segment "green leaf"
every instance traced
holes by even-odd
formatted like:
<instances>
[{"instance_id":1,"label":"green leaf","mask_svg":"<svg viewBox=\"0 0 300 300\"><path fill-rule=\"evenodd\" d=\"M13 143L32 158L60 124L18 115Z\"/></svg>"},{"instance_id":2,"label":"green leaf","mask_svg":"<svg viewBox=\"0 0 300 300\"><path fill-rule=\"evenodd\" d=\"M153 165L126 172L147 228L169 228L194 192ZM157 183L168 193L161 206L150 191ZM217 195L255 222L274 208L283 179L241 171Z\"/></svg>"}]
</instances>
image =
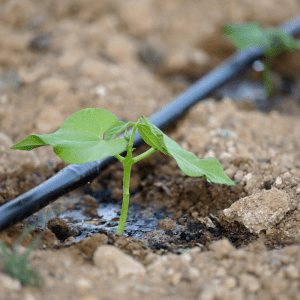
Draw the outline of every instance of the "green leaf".
<instances>
[{"instance_id":1,"label":"green leaf","mask_svg":"<svg viewBox=\"0 0 300 300\"><path fill-rule=\"evenodd\" d=\"M182 172L189 176L194 177L205 176L206 180L209 182L217 183L221 184L234 185L234 181L233 183L224 171L220 162L216 159L199 159L192 153L188 151L183 150L178 144L166 135L164 133L164 140L168 150L170 154L176 161L178 165Z\"/></svg>"},{"instance_id":2,"label":"green leaf","mask_svg":"<svg viewBox=\"0 0 300 300\"><path fill-rule=\"evenodd\" d=\"M121 153L126 150L127 142L123 139L117 139L109 141L103 141L103 134L118 121L117 117L111 113L103 109L95 108L88 108L79 111L67 118L63 123L59 130L52 134L35 135L33 134L29 136L22 141L11 147L10 149L16 149L28 151L38 147L49 145L53 145L53 151L63 160L68 163L77 164L82 164L98 160Z\"/></svg>"},{"instance_id":3,"label":"green leaf","mask_svg":"<svg viewBox=\"0 0 300 300\"><path fill-rule=\"evenodd\" d=\"M234 182L230 180L224 171L220 163L217 159L199 159L192 153L188 151L183 150L178 144L166 135L154 125L150 123L150 120L145 118L143 120L146 125L138 124L138 129L141 135L147 144L151 146L155 149L160 151L165 154L172 156L176 161L180 169L187 175L193 177L205 176L207 181L221 184L234 185Z\"/></svg>"},{"instance_id":4,"label":"green leaf","mask_svg":"<svg viewBox=\"0 0 300 300\"><path fill-rule=\"evenodd\" d=\"M132 122L125 123L120 121L117 122L109 128L105 135L104 141L109 141L111 140L118 134L124 131L127 127L136 125Z\"/></svg>"},{"instance_id":5,"label":"green leaf","mask_svg":"<svg viewBox=\"0 0 300 300\"><path fill-rule=\"evenodd\" d=\"M229 38L233 42L237 48L241 49L250 48L248 47L258 46L265 47L269 49L271 46L271 42L264 30L261 26L257 21L253 21L245 24L232 24L228 25L223 28L223 34Z\"/></svg>"},{"instance_id":6,"label":"green leaf","mask_svg":"<svg viewBox=\"0 0 300 300\"><path fill-rule=\"evenodd\" d=\"M157 150L158 150L167 155L169 154L163 138L164 135L162 131L150 122L150 120L142 115L142 119L145 124L146 125L140 124L138 126L138 130L145 142L152 147Z\"/></svg>"},{"instance_id":7,"label":"green leaf","mask_svg":"<svg viewBox=\"0 0 300 300\"><path fill-rule=\"evenodd\" d=\"M277 56L279 54L285 51L293 51L297 50L297 41L291 36L287 33L279 29L273 28L268 29L264 29L256 20L251 22L242 24L231 24L224 27L223 30L224 35L228 37L235 45L238 49L243 49L251 47L256 46L264 47L265 54L271 57Z\"/></svg>"}]
</instances>

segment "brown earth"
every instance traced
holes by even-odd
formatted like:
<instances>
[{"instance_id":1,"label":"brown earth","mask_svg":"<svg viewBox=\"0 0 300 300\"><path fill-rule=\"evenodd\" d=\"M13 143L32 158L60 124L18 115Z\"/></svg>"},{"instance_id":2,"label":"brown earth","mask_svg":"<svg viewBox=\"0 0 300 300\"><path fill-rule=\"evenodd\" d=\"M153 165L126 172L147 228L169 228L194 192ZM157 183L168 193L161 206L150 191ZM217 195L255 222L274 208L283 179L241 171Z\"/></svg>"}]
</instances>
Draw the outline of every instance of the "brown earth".
<instances>
[{"instance_id":1,"label":"brown earth","mask_svg":"<svg viewBox=\"0 0 300 300\"><path fill-rule=\"evenodd\" d=\"M77 241L77 230L60 218L52 218L45 226L46 230L37 228L27 236L18 250L21 255L32 239L40 235L42 239L37 249L30 254L31 266L39 271L42 281L41 288L24 287L15 279L8 276L2 267L0 274L0 299L86 299L193 299L202 300L235 299L300 299L300 257L300 134L299 107L287 96L282 100L295 114L282 113L288 109L265 114L242 102L234 103L229 97L220 101L209 98L195 106L171 128L164 131L183 148L196 154L198 158L217 158L230 178L238 182L232 187L209 183L203 178L191 178L182 173L174 160L158 152L133 166L131 181L131 204L140 204L145 217L155 212L162 212L165 218L158 221L157 228L138 237L123 236L102 231ZM234 1L133 0L127 1L68 1L1 0L0 5L0 204L4 204L40 184L66 166L53 152L51 147L44 147L27 152L8 149L31 133L39 134L55 132L66 118L80 109L94 107L107 109L124 121L137 121L141 114L149 116L161 108L190 85L192 81L210 70L234 52L234 48L221 34L221 27L228 22L258 19L265 26L275 26L300 13L300 5L297 0L281 1ZM84 206L88 215L93 215L99 206L96 198L80 189L60 198L39 213L45 215L51 211L58 215L79 205ZM87 187L93 192L103 188L103 181L116 199L122 197L122 165L117 163L106 170ZM279 76L288 74L299 82L299 52L283 54L274 63L273 69ZM0 233L0 240L10 247L28 224L26 220ZM135 152L140 153L149 147L143 146Z\"/></svg>"}]
</instances>

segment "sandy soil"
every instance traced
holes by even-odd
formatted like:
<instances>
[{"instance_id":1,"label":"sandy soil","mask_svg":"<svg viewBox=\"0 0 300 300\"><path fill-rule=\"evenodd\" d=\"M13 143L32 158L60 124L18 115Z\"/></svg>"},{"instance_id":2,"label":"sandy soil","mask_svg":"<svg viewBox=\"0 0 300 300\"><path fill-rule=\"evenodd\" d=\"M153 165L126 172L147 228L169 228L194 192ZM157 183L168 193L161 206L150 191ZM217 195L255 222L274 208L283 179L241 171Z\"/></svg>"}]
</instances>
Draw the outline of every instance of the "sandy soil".
<instances>
[{"instance_id":1,"label":"sandy soil","mask_svg":"<svg viewBox=\"0 0 300 300\"><path fill-rule=\"evenodd\" d=\"M41 234L42 239L37 249L30 254L31 266L39 271L42 281L41 288L24 287L16 280L7 275L3 267L0 271L0 299L86 299L195 299L200 300L241 299L300 299L300 257L300 120L294 109L298 104L293 101L293 115L274 110L266 114L243 102L235 103L228 97L219 101L209 98L195 106L173 127L165 132L184 149L195 153L198 158L217 158L230 178L239 182L233 187L207 183L204 178L191 178L184 175L172 159L158 152L133 166L131 182L131 204L139 204L145 217L154 212L161 212L165 216L158 221L157 228L138 237L122 236L101 230L86 238L76 241L77 230L59 218L53 218L48 222L46 230L36 229L28 235L18 250L22 254L31 240ZM137 121L141 114L149 116L169 102L195 80L213 68L234 52L234 47L221 35L221 28L227 22L257 19L265 26L275 26L300 13L300 4L297 0L224 1L142 0L63 1L1 0L0 5L0 204L4 204L40 184L66 166L53 152L51 147L44 147L28 152L8 149L29 134L54 133L68 116L83 108L94 107L107 109L124 121ZM122 165L116 164L110 167L86 187L62 197L42 210L42 214L72 210L77 205L84 207L91 216L100 205L96 193L100 188L111 189L116 200L122 197ZM299 81L299 52L281 55L274 63L273 70L279 80L286 74ZM0 233L0 240L10 247L17 239L28 223L24 221ZM292 105L288 94L282 100L285 106ZM137 153L148 149L144 145Z\"/></svg>"}]
</instances>

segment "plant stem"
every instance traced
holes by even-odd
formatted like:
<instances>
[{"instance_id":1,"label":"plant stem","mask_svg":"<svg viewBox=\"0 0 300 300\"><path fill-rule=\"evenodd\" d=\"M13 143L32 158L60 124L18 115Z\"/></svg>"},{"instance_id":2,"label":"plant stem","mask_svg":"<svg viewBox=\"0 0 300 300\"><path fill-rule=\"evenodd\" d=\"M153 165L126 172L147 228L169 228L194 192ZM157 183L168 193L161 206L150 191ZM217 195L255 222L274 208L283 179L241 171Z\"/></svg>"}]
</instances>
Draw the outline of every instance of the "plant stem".
<instances>
[{"instance_id":1,"label":"plant stem","mask_svg":"<svg viewBox=\"0 0 300 300\"><path fill-rule=\"evenodd\" d=\"M132 164L128 163L130 164L124 164L124 171L123 190L123 199L122 210L120 219L117 231L118 234L122 235L124 230L126 221L129 203L129 186L130 176L131 166Z\"/></svg>"},{"instance_id":2,"label":"plant stem","mask_svg":"<svg viewBox=\"0 0 300 300\"><path fill-rule=\"evenodd\" d=\"M270 70L272 62L272 59L273 57L266 56L265 60L264 58L264 63L265 67L263 71L263 79L264 79L266 95L269 96L272 94L273 90L273 84L271 79Z\"/></svg>"},{"instance_id":3,"label":"plant stem","mask_svg":"<svg viewBox=\"0 0 300 300\"><path fill-rule=\"evenodd\" d=\"M134 162L134 163L145 158L150 155L156 151L156 149L154 149L153 147L151 148L138 156L137 156L133 158Z\"/></svg>"},{"instance_id":4,"label":"plant stem","mask_svg":"<svg viewBox=\"0 0 300 300\"><path fill-rule=\"evenodd\" d=\"M122 162L124 166L123 190L123 198L122 209L119 223L117 231L118 234L122 235L124 230L126 221L129 203L129 189L130 175L131 167L134 162L132 158L132 150L134 138L136 131L137 127L142 120L140 118L139 121L134 125L133 129L127 149L127 153L126 158L123 158ZM120 160L119 156L115 156L116 158Z\"/></svg>"},{"instance_id":5,"label":"plant stem","mask_svg":"<svg viewBox=\"0 0 300 300\"><path fill-rule=\"evenodd\" d=\"M115 159L116 158L123 163L123 162L125 158L118 154L114 155Z\"/></svg>"},{"instance_id":6,"label":"plant stem","mask_svg":"<svg viewBox=\"0 0 300 300\"><path fill-rule=\"evenodd\" d=\"M122 162L124 166L123 189L123 198L122 209L119 223L117 231L118 234L122 235L124 230L128 211L129 201L129 195L130 197L129 188L130 178L131 166L136 162L148 156L156 151L154 148L152 148L134 158L132 158L132 150L134 139L135 134L138 126L139 124L142 120L140 118L139 120L134 126L127 149L127 154L125 158L119 155L115 155L116 158Z\"/></svg>"}]
</instances>

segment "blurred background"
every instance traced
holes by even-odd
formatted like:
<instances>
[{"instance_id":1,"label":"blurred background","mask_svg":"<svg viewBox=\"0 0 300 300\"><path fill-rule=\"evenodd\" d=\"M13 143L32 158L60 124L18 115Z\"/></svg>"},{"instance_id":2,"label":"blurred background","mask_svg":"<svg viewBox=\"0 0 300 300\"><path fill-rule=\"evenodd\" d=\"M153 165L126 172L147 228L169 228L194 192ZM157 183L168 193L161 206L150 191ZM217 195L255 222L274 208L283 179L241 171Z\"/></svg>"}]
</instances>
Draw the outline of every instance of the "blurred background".
<instances>
[{"instance_id":1,"label":"blurred background","mask_svg":"<svg viewBox=\"0 0 300 300\"><path fill-rule=\"evenodd\" d=\"M222 28L226 23L257 20L265 27L276 26L300 14L300 2L296 0L222 0L201 1L183 0L51 0L47 1L25 0L0 0L0 122L1 144L11 145L31 134L51 133L57 130L65 119L78 110L89 107L97 107L109 110L125 121L135 121L143 114L149 116L165 105L196 81L235 52L235 47L222 35ZM241 108L250 110L257 109L256 101L269 101L268 111L276 109L284 113L299 114L299 92L298 88L300 63L300 51L278 55L272 66L272 77L274 85L274 95L267 100L264 94L261 70L256 67L244 72L231 82L211 95L215 99L231 98L239 104ZM51 149L45 149L48 155L55 157Z\"/></svg>"}]
</instances>

